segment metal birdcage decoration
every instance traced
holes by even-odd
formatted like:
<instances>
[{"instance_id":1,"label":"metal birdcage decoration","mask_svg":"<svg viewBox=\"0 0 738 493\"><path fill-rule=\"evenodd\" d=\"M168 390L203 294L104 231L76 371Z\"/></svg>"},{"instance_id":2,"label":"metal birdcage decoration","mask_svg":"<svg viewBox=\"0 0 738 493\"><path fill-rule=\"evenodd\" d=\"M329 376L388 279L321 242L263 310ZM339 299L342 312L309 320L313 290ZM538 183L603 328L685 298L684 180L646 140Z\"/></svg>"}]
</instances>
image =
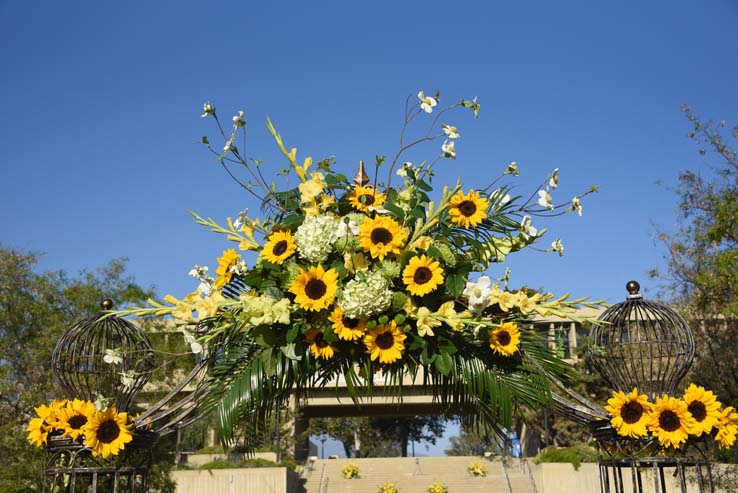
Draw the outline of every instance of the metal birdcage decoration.
<instances>
[{"instance_id":1,"label":"metal birdcage decoration","mask_svg":"<svg viewBox=\"0 0 738 493\"><path fill-rule=\"evenodd\" d=\"M614 305L602 313L590 334L591 342L589 356L594 366L613 389L628 393L637 388L639 394L646 394L651 401L665 394L674 395L679 384L691 365L695 350L693 336L685 320L672 309L663 304L644 300L637 281L629 281L626 286L628 294L626 301ZM714 491L711 464L700 452L697 456L652 456L654 442L647 440L634 446L630 438L619 436L611 426L609 419L591 421L590 428L600 451L599 465L601 493L645 492L665 493L674 478L680 492L697 491L701 493Z\"/></svg>"},{"instance_id":2,"label":"metal birdcage decoration","mask_svg":"<svg viewBox=\"0 0 738 493\"><path fill-rule=\"evenodd\" d=\"M134 397L148 381L154 368L154 353L148 337L134 325L120 318L100 313L74 325L59 339L52 356L52 371L68 398L97 402L104 407L115 406L117 412L128 412ZM95 457L82 440L74 440L59 435L50 437L47 446L49 454L45 470L45 491L84 492L103 491L137 493L148 492L148 477L151 464L151 450L159 434L152 431L134 427L132 440L119 455L107 458ZM101 305L104 310L112 309L112 301L105 299Z\"/></svg>"},{"instance_id":3,"label":"metal birdcage decoration","mask_svg":"<svg viewBox=\"0 0 738 493\"><path fill-rule=\"evenodd\" d=\"M684 319L672 309L663 304L644 300L637 281L629 281L626 287L629 293L625 302L613 305L597 319L603 323L595 324L591 332L592 346L590 352L591 361L600 374L614 389L629 392L636 388L652 400L666 393L672 395L691 365L695 352L692 333Z\"/></svg>"},{"instance_id":4,"label":"metal birdcage decoration","mask_svg":"<svg viewBox=\"0 0 738 493\"><path fill-rule=\"evenodd\" d=\"M65 333L57 343L52 356L52 370L60 385L69 397L74 397L94 402L101 397L107 399L120 411L127 411L134 397L148 381L154 368L154 353L147 335L126 320L114 316L106 317L101 313L76 324ZM112 308L112 300L103 300L102 309L108 310Z\"/></svg>"}]
</instances>

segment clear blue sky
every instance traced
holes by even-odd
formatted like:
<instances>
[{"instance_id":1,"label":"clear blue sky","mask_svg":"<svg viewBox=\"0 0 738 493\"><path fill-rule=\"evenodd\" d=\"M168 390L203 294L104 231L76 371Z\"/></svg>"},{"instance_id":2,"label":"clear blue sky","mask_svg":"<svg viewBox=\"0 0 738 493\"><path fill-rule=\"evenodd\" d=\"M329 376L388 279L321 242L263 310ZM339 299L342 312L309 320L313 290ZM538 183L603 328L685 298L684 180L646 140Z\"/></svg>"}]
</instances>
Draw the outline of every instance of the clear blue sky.
<instances>
[{"instance_id":1,"label":"clear blue sky","mask_svg":"<svg viewBox=\"0 0 738 493\"><path fill-rule=\"evenodd\" d=\"M0 155L2 174L0 241L5 246L45 252L42 269L90 270L115 257L128 257L130 271L141 285L154 285L158 293L182 295L196 285L186 274L195 262L212 266L226 244L192 222L187 210L220 219L255 205L221 170L197 140L204 134L214 135L213 123L199 118L203 102L211 100L226 118L244 108L250 129L248 154L276 165L283 164L262 123L269 113L289 145L317 158L334 154L342 169L353 174L357 161L395 152L404 99L422 89L431 94L438 88L445 102L478 96L483 109L476 123L462 113L453 121L461 131L457 160L439 166L438 182L454 181L459 173L469 185L487 180L514 159L523 171L516 184L522 192L536 186L554 166L560 168L561 185L553 198L563 201L597 183L602 191L584 202L584 215L551 222L548 243L560 235L566 247L565 257L529 252L510 259L514 284L621 301L628 278L638 278L647 288L646 271L662 264L663 250L652 241L654 223L669 229L674 226L676 197L656 181L674 184L680 169L707 169L686 135L689 127L678 106L687 102L702 116L735 123L738 118L738 3L732 0L625 2L560 1L556 2L176 2L1 2Z\"/></svg>"}]
</instances>

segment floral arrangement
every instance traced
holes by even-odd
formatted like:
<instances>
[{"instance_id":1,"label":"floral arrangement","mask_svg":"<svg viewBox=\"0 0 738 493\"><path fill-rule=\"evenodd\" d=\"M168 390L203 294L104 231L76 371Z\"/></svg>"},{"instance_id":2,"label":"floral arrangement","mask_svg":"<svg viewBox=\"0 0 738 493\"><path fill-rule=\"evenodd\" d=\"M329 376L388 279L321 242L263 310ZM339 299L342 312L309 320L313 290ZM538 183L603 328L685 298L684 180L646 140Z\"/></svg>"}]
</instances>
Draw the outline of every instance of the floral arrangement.
<instances>
[{"instance_id":1,"label":"floral arrangement","mask_svg":"<svg viewBox=\"0 0 738 493\"><path fill-rule=\"evenodd\" d=\"M342 474L345 479L351 479L360 477L360 471L358 465L352 462L346 464L342 469Z\"/></svg>"},{"instance_id":2,"label":"floral arrangement","mask_svg":"<svg viewBox=\"0 0 738 493\"><path fill-rule=\"evenodd\" d=\"M395 483L391 482L387 482L379 486L378 491L380 493L399 493L399 490Z\"/></svg>"},{"instance_id":3,"label":"floral arrangement","mask_svg":"<svg viewBox=\"0 0 738 493\"><path fill-rule=\"evenodd\" d=\"M487 468L479 461L473 461L468 465L467 470L470 475L477 477L485 477L487 474Z\"/></svg>"},{"instance_id":4,"label":"floral arrangement","mask_svg":"<svg viewBox=\"0 0 738 493\"><path fill-rule=\"evenodd\" d=\"M267 427L273 412L293 394L306 395L310 388L345 379L349 394L356 402L371 394L375 374L381 374L393 394L401 398L403 375L419 376L440 401L448 404L465 419L498 428L509 424L517 405L537 406L549 400L548 377L561 378L568 369L546 345L544 336L525 323L532 317L552 315L574 318L577 308L602 304L509 285L510 270L495 267L496 278L486 271L505 260L507 256L539 242L547 230L535 228L533 218L583 212L580 199L596 188L556 205L551 197L560 182L557 168L526 199L500 180L518 177L518 164L510 162L491 183L468 189L460 182L433 190L434 165L457 157L458 127L442 122L454 108L469 109L477 118L480 106L475 97L439 110L440 95L428 96L422 92L407 102L398 151L391 160L377 155L372 180L361 163L353 181L334 169L334 158L298 160L296 148L289 149L269 118L266 125L287 163L278 173L297 183L280 188L263 180L263 162L244 158L246 122L242 111L235 115L229 132L222 125L214 106L205 103L202 117L213 118L225 143L221 151L205 136L202 141L225 170L249 193L261 200L264 218L253 218L245 210L222 224L194 213L195 221L234 243L218 258L214 278L206 266L196 265L190 273L200 282L196 290L181 298L170 295L145 307L133 307L116 314L173 317L182 323L192 350L211 360L204 388L208 390L207 406L218 408L220 435L229 442L235 425L247 414L250 421ZM435 141L443 142L434 160L413 164L399 159L410 148ZM415 140L408 140L414 125L428 116L431 120ZM557 237L545 251L563 254L564 246ZM236 176L241 169L251 177L247 182Z\"/></svg>"},{"instance_id":5,"label":"floral arrangement","mask_svg":"<svg viewBox=\"0 0 738 493\"><path fill-rule=\"evenodd\" d=\"M435 481L428 487L427 492L430 493L448 493L448 489L444 484L439 481Z\"/></svg>"},{"instance_id":6,"label":"floral arrangement","mask_svg":"<svg viewBox=\"0 0 738 493\"><path fill-rule=\"evenodd\" d=\"M729 448L734 445L738 431L738 414L733 407L723 407L713 392L695 384L691 384L680 398L664 394L652 403L645 394L639 394L637 387L629 393L614 391L605 408L611 417L610 423L619 435L638 441L647 447L651 443L658 443L660 453L675 452L686 445L695 444L697 440L712 437L720 448Z\"/></svg>"},{"instance_id":7,"label":"floral arrangement","mask_svg":"<svg viewBox=\"0 0 738 493\"><path fill-rule=\"evenodd\" d=\"M114 406L99 411L92 402L75 399L73 400L55 400L49 405L42 405L35 408L37 416L30 421L27 429L29 442L38 447L49 445L49 438L54 436L67 438L88 448L94 456L108 457L118 455L133 438L131 430L131 420L128 414L124 412L117 412Z\"/></svg>"}]
</instances>

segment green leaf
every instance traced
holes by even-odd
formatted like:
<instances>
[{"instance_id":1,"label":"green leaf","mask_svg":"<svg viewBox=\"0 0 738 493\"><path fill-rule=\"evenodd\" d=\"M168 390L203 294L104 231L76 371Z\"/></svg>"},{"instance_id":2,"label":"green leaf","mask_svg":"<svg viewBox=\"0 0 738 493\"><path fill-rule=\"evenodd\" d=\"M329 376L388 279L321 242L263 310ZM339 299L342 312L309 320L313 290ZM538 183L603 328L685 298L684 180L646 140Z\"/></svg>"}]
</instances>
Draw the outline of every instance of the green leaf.
<instances>
[{"instance_id":1,"label":"green leaf","mask_svg":"<svg viewBox=\"0 0 738 493\"><path fill-rule=\"evenodd\" d=\"M289 342L293 342L297 339L299 335L301 335L300 327L298 324L294 324L292 325L291 325L287 332L287 341Z\"/></svg>"},{"instance_id":2,"label":"green leaf","mask_svg":"<svg viewBox=\"0 0 738 493\"><path fill-rule=\"evenodd\" d=\"M455 298L461 295L465 287L466 283L466 277L460 274L456 273L450 275L446 278L445 287L450 296Z\"/></svg>"},{"instance_id":3,"label":"green leaf","mask_svg":"<svg viewBox=\"0 0 738 493\"><path fill-rule=\"evenodd\" d=\"M251 334L255 342L261 346L265 348L269 348L274 347L279 345L279 337L277 332L270 327L259 326L251 329Z\"/></svg>"},{"instance_id":4,"label":"green leaf","mask_svg":"<svg viewBox=\"0 0 738 493\"><path fill-rule=\"evenodd\" d=\"M405 214L404 210L397 206L397 205L387 202L382 206L390 212L397 218L400 220L404 220Z\"/></svg>"},{"instance_id":5,"label":"green leaf","mask_svg":"<svg viewBox=\"0 0 738 493\"><path fill-rule=\"evenodd\" d=\"M281 352L288 358L292 360L298 361L302 359L302 356L296 354L296 343L290 343L280 348Z\"/></svg>"},{"instance_id":6,"label":"green leaf","mask_svg":"<svg viewBox=\"0 0 738 493\"><path fill-rule=\"evenodd\" d=\"M432 186L423 180L418 180L414 183L418 188L426 192L430 192L433 190Z\"/></svg>"},{"instance_id":7,"label":"green leaf","mask_svg":"<svg viewBox=\"0 0 738 493\"><path fill-rule=\"evenodd\" d=\"M447 377L449 375L453 366L453 361L450 355L446 353L440 353L436 358L434 364L437 370Z\"/></svg>"}]
</instances>

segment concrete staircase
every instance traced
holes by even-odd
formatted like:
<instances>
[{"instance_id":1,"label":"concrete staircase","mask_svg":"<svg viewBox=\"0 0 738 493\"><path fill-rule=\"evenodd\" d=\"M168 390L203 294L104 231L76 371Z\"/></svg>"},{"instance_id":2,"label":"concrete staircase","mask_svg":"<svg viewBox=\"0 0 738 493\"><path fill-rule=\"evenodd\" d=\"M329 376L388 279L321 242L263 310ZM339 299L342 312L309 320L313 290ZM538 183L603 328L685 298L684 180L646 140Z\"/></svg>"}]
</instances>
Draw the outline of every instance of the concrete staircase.
<instances>
[{"instance_id":1,"label":"concrete staircase","mask_svg":"<svg viewBox=\"0 0 738 493\"><path fill-rule=\"evenodd\" d=\"M448 489L449 493L533 493L527 473L519 468L517 460L509 460L510 464L505 469L501 460L487 460L476 457L422 457L417 459L413 458L377 458L316 460L304 485L306 493L378 493L379 485L393 481L401 493L426 493L429 486L435 481L441 481ZM487 467L487 477L473 477L467 473L467 468L470 463L478 460ZM340 470L350 461L358 465L361 477L352 479L344 479ZM327 479L327 488L321 492L320 485L324 467Z\"/></svg>"}]
</instances>

